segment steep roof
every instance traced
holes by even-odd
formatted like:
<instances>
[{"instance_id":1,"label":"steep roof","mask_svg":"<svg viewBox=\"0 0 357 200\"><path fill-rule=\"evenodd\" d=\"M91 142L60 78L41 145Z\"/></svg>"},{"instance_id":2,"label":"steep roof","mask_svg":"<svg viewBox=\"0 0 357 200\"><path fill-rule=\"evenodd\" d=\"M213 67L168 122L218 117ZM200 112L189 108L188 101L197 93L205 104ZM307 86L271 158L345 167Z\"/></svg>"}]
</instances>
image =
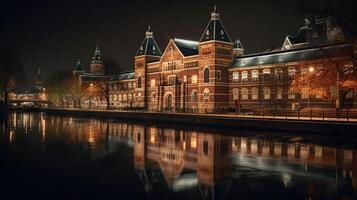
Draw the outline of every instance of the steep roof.
<instances>
[{"instance_id":1,"label":"steep roof","mask_svg":"<svg viewBox=\"0 0 357 200\"><path fill-rule=\"evenodd\" d=\"M216 8L215 7L214 12L211 13L211 19L201 37L200 42L215 40L227 42L232 42L232 41L229 35L224 27L222 22L221 22L219 13L216 12Z\"/></svg>"},{"instance_id":2,"label":"steep roof","mask_svg":"<svg viewBox=\"0 0 357 200\"><path fill-rule=\"evenodd\" d=\"M198 53L198 46L199 42L197 41L188 40L184 39L174 38L173 41L182 54L185 56L197 55Z\"/></svg>"},{"instance_id":3,"label":"steep roof","mask_svg":"<svg viewBox=\"0 0 357 200\"><path fill-rule=\"evenodd\" d=\"M262 65L283 63L299 61L304 60L310 60L315 59L332 56L337 56L344 53L348 52L353 51L353 43L342 43L334 44L315 46L314 47L310 46L304 48L276 51L265 53L253 54L240 57L235 60L232 67L245 67Z\"/></svg>"},{"instance_id":4,"label":"steep roof","mask_svg":"<svg viewBox=\"0 0 357 200\"><path fill-rule=\"evenodd\" d=\"M156 42L153 37L153 33L150 29L150 25L148 29L146 32L146 36L140 46L137 52L136 56L146 55L157 56L162 56L162 53Z\"/></svg>"}]
</instances>

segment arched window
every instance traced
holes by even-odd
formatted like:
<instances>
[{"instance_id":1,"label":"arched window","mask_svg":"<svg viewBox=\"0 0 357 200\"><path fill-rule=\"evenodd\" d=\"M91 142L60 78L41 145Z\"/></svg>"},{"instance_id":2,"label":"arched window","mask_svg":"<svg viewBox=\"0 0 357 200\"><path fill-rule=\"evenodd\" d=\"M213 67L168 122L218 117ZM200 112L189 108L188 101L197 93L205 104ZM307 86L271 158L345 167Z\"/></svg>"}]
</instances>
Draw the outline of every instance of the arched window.
<instances>
[{"instance_id":1,"label":"arched window","mask_svg":"<svg viewBox=\"0 0 357 200\"><path fill-rule=\"evenodd\" d=\"M117 95L115 93L114 97L114 101L115 101L119 100L117 99Z\"/></svg>"},{"instance_id":2,"label":"arched window","mask_svg":"<svg viewBox=\"0 0 357 200\"><path fill-rule=\"evenodd\" d=\"M131 101L132 99L132 94L128 94L128 100Z\"/></svg>"},{"instance_id":3,"label":"arched window","mask_svg":"<svg viewBox=\"0 0 357 200\"><path fill-rule=\"evenodd\" d=\"M247 71L243 71L242 74L242 81L247 81L248 79L248 72Z\"/></svg>"},{"instance_id":4,"label":"arched window","mask_svg":"<svg viewBox=\"0 0 357 200\"><path fill-rule=\"evenodd\" d=\"M268 100L266 99L270 99L270 92L271 94L270 88L266 87L264 89L263 87L264 99Z\"/></svg>"},{"instance_id":5,"label":"arched window","mask_svg":"<svg viewBox=\"0 0 357 200\"><path fill-rule=\"evenodd\" d=\"M204 94L204 99L205 101L209 101L209 94L210 96L209 89L207 88L204 89L204 92L203 96Z\"/></svg>"},{"instance_id":6,"label":"arched window","mask_svg":"<svg viewBox=\"0 0 357 200\"><path fill-rule=\"evenodd\" d=\"M276 98L278 99L282 99L283 91L282 87L278 87L277 90L277 94Z\"/></svg>"},{"instance_id":7,"label":"arched window","mask_svg":"<svg viewBox=\"0 0 357 200\"><path fill-rule=\"evenodd\" d=\"M122 94L119 94L118 97L118 101L120 101L121 103L122 99Z\"/></svg>"},{"instance_id":8,"label":"arched window","mask_svg":"<svg viewBox=\"0 0 357 200\"><path fill-rule=\"evenodd\" d=\"M154 92L152 92L151 97L151 99L153 102L156 101L156 93Z\"/></svg>"},{"instance_id":9,"label":"arched window","mask_svg":"<svg viewBox=\"0 0 357 200\"><path fill-rule=\"evenodd\" d=\"M196 90L192 91L192 94L191 99L192 103L198 103L198 92L199 91Z\"/></svg>"},{"instance_id":10,"label":"arched window","mask_svg":"<svg viewBox=\"0 0 357 200\"><path fill-rule=\"evenodd\" d=\"M242 88L241 93L242 91L242 98L243 100L247 100L248 98L248 89L246 88Z\"/></svg>"},{"instance_id":11,"label":"arched window","mask_svg":"<svg viewBox=\"0 0 357 200\"><path fill-rule=\"evenodd\" d=\"M203 142L203 152L206 157L208 154L208 142L209 141L205 140Z\"/></svg>"},{"instance_id":12,"label":"arched window","mask_svg":"<svg viewBox=\"0 0 357 200\"><path fill-rule=\"evenodd\" d=\"M252 80L258 80L259 76L259 74L258 70L252 70L251 74L252 72Z\"/></svg>"},{"instance_id":13,"label":"arched window","mask_svg":"<svg viewBox=\"0 0 357 200\"><path fill-rule=\"evenodd\" d=\"M137 87L140 88L141 88L142 84L141 86L142 80L143 79L139 76L137 79Z\"/></svg>"},{"instance_id":14,"label":"arched window","mask_svg":"<svg viewBox=\"0 0 357 200\"><path fill-rule=\"evenodd\" d=\"M264 69L263 70L263 74L270 74L271 70L270 72L270 69L266 69L268 68Z\"/></svg>"},{"instance_id":15,"label":"arched window","mask_svg":"<svg viewBox=\"0 0 357 200\"><path fill-rule=\"evenodd\" d=\"M204 69L204 83L209 83L209 82L210 74L209 76L210 71L208 67Z\"/></svg>"},{"instance_id":16,"label":"arched window","mask_svg":"<svg viewBox=\"0 0 357 200\"><path fill-rule=\"evenodd\" d=\"M127 94L124 94L123 97L123 101L127 101Z\"/></svg>"},{"instance_id":17,"label":"arched window","mask_svg":"<svg viewBox=\"0 0 357 200\"><path fill-rule=\"evenodd\" d=\"M253 100L257 100L258 98L258 89L255 87L254 87L250 90L252 90L252 98Z\"/></svg>"},{"instance_id":18,"label":"arched window","mask_svg":"<svg viewBox=\"0 0 357 200\"><path fill-rule=\"evenodd\" d=\"M238 88L234 88L233 91L233 100L238 100L239 98L239 92Z\"/></svg>"}]
</instances>

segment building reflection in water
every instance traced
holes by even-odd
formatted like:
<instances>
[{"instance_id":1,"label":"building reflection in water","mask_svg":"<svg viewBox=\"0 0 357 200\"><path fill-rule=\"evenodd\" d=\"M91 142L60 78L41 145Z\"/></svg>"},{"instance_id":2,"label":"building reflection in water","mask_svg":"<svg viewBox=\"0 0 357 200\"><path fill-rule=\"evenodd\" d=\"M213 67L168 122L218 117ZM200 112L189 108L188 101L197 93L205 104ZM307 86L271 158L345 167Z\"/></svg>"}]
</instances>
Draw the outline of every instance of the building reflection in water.
<instances>
[{"instance_id":1,"label":"building reflection in water","mask_svg":"<svg viewBox=\"0 0 357 200\"><path fill-rule=\"evenodd\" d=\"M29 114L13 114L10 118L10 127L8 133L9 142L16 142L17 132L22 130L26 135L38 133L44 152L48 146L46 140L57 138L60 134L66 148L74 149L77 160L87 159L94 160L113 153L118 145L124 145L132 149L133 165L138 176L143 184L143 188L149 195L155 192L155 187L159 187L164 183L171 192L178 192L189 190L194 190L205 199L222 199L244 189L253 191L258 188L259 184L271 184L270 188L276 186L285 187L287 191L299 190L304 199L312 199L330 196L354 198L356 192L357 152L355 147L340 147L296 142L287 140L273 140L250 137L227 136L207 133L134 124L90 119L77 119L71 118ZM5 126L2 122L0 130L5 134Z\"/></svg>"}]
</instances>

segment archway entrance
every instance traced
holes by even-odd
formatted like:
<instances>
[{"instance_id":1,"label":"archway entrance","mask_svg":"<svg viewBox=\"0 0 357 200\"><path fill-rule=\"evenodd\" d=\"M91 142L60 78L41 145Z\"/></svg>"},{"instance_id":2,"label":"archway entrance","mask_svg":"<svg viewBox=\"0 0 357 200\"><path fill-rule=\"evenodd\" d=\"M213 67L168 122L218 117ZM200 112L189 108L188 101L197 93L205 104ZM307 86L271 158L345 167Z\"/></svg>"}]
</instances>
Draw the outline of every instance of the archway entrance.
<instances>
[{"instance_id":1,"label":"archway entrance","mask_svg":"<svg viewBox=\"0 0 357 200\"><path fill-rule=\"evenodd\" d=\"M167 92L164 99L165 99L164 105L164 109L168 110L172 110L174 106L174 102L173 95L170 91L168 94Z\"/></svg>"}]
</instances>

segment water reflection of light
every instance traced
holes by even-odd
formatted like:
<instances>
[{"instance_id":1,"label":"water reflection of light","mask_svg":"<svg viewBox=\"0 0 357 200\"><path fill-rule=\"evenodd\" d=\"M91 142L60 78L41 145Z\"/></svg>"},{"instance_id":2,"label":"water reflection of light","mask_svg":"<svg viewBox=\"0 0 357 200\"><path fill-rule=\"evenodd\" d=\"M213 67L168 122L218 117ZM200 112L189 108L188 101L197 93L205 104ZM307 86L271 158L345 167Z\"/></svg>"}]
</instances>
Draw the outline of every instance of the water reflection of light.
<instances>
[{"instance_id":1,"label":"water reflection of light","mask_svg":"<svg viewBox=\"0 0 357 200\"><path fill-rule=\"evenodd\" d=\"M89 134L88 141L90 144L94 144L95 143L95 139L92 128L94 127L90 127L89 130Z\"/></svg>"},{"instance_id":2,"label":"water reflection of light","mask_svg":"<svg viewBox=\"0 0 357 200\"><path fill-rule=\"evenodd\" d=\"M245 153L247 150L247 142L245 138L243 139L242 137L241 142L241 152Z\"/></svg>"},{"instance_id":3,"label":"water reflection of light","mask_svg":"<svg viewBox=\"0 0 357 200\"><path fill-rule=\"evenodd\" d=\"M194 132L191 136L191 148L196 148L197 146L197 134L195 133Z\"/></svg>"},{"instance_id":4,"label":"water reflection of light","mask_svg":"<svg viewBox=\"0 0 357 200\"><path fill-rule=\"evenodd\" d=\"M290 183L291 179L291 175L287 173L283 173L282 176L282 180L285 186L286 186Z\"/></svg>"},{"instance_id":5,"label":"water reflection of light","mask_svg":"<svg viewBox=\"0 0 357 200\"><path fill-rule=\"evenodd\" d=\"M9 135L9 141L12 142L14 141L14 138L15 134L14 130L10 130Z\"/></svg>"},{"instance_id":6,"label":"water reflection of light","mask_svg":"<svg viewBox=\"0 0 357 200\"><path fill-rule=\"evenodd\" d=\"M150 138L150 143L155 143L156 140L155 135L156 129L152 128L151 127Z\"/></svg>"},{"instance_id":7,"label":"water reflection of light","mask_svg":"<svg viewBox=\"0 0 357 200\"><path fill-rule=\"evenodd\" d=\"M41 130L42 140L44 140L46 135L46 122L44 118L42 118L41 121Z\"/></svg>"}]
</instances>

